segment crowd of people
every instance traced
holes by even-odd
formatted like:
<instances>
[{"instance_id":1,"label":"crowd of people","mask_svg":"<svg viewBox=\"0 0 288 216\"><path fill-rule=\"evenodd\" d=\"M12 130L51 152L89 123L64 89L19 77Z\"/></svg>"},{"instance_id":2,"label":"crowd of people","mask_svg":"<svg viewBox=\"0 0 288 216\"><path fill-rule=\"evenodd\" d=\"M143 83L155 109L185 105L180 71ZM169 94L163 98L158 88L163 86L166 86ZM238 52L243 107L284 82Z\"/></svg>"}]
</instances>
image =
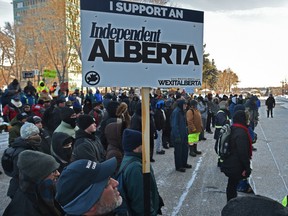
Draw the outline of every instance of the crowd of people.
<instances>
[{"instance_id":1,"label":"crowd of people","mask_svg":"<svg viewBox=\"0 0 288 216\"><path fill-rule=\"evenodd\" d=\"M111 92L104 95L97 89L93 92L91 87L85 96L78 88L72 93L57 92L57 82L48 88L43 80L36 89L29 80L23 91L19 83L15 78L2 95L3 119L10 124L9 133L9 146L22 149L14 160L14 169L7 194L11 198L11 202L3 214L10 215L19 211L24 215L47 215L114 215L113 209L121 205L122 199L117 190L118 182L114 178L122 167L132 159L132 164L125 170L129 211L134 215L142 215L144 211L144 204L142 187L136 186L143 183L141 168L142 164L142 144L141 101L140 96L136 94L132 87L129 92L123 91L118 94ZM248 95L245 99L240 95L221 96L209 93L203 96L199 95L190 95L183 91L170 92L165 95L159 88L150 94L150 161L155 163L154 154L165 155L165 149L174 148L175 171L182 172L193 167L187 163L189 156L194 157L201 154L201 141L206 140L205 133L212 133L216 140L221 127L228 122L232 125L232 148L230 160L218 161L221 170L228 176L227 195L227 201L237 196L237 186L239 181L249 177L251 172L250 163L252 156L252 150L257 151L251 143L256 142L257 137L254 131L259 119L258 109L261 101L254 95ZM161 207L164 203L158 191L156 182L151 165L151 215L161 214ZM14 208L20 201L23 209Z\"/></svg>"}]
</instances>

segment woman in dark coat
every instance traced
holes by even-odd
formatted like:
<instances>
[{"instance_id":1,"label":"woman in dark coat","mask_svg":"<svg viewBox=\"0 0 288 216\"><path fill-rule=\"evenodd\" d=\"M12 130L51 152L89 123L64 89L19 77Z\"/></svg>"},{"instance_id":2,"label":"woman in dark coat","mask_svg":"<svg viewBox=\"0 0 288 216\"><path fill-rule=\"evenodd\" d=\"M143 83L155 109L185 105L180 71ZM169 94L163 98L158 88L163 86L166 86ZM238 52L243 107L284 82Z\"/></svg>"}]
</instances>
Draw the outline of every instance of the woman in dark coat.
<instances>
[{"instance_id":1,"label":"woman in dark coat","mask_svg":"<svg viewBox=\"0 0 288 216\"><path fill-rule=\"evenodd\" d=\"M224 159L223 163L221 166L221 170L228 178L228 182L226 190L227 202L231 199L237 197L237 186L240 180L244 178L248 178L251 174L250 161L252 157L252 141L248 131L247 121L248 117L246 115L245 111L240 110L234 113L233 120L233 124L231 127L230 147L231 153L228 157Z\"/></svg>"}]
</instances>

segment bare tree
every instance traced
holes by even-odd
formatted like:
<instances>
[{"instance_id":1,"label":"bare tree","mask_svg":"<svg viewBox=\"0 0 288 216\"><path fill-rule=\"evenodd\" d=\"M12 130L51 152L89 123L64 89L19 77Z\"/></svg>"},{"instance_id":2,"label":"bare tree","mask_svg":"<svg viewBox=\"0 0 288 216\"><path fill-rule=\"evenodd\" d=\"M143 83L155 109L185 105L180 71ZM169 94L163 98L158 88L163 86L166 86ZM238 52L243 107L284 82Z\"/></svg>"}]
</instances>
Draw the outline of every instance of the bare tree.
<instances>
[{"instance_id":1,"label":"bare tree","mask_svg":"<svg viewBox=\"0 0 288 216\"><path fill-rule=\"evenodd\" d=\"M233 85L236 86L239 82L238 76L229 68L227 69L226 69L222 72L220 72L218 76L217 89L224 93L228 93L231 92L231 89Z\"/></svg>"},{"instance_id":2,"label":"bare tree","mask_svg":"<svg viewBox=\"0 0 288 216\"><path fill-rule=\"evenodd\" d=\"M67 43L71 45L72 49L70 55L69 64L72 70L76 72L80 72L82 67L81 62L81 53L80 26L80 1L72 1L70 0L66 2L66 25Z\"/></svg>"},{"instance_id":3,"label":"bare tree","mask_svg":"<svg viewBox=\"0 0 288 216\"><path fill-rule=\"evenodd\" d=\"M58 80L61 83L68 80L68 69L73 61L75 53L72 52L74 44L67 41L66 20L66 0L50 0L42 4L36 4L33 9L31 8L27 14L23 16L22 24L20 28L24 31L24 29L28 31L25 38L26 47L29 49L30 61L26 62L35 68L36 66L41 72L44 68L49 69L56 69Z\"/></svg>"},{"instance_id":4,"label":"bare tree","mask_svg":"<svg viewBox=\"0 0 288 216\"><path fill-rule=\"evenodd\" d=\"M21 42L21 40L19 40L19 44L15 42L15 33L14 28L11 24L7 22L3 28L0 28L0 48L1 58L0 63L1 69L1 73L3 80L1 79L2 83L7 85L9 82L9 78L13 76L14 78L18 78L19 79L21 74L22 68L22 64L25 58L26 52L27 51Z\"/></svg>"}]
</instances>

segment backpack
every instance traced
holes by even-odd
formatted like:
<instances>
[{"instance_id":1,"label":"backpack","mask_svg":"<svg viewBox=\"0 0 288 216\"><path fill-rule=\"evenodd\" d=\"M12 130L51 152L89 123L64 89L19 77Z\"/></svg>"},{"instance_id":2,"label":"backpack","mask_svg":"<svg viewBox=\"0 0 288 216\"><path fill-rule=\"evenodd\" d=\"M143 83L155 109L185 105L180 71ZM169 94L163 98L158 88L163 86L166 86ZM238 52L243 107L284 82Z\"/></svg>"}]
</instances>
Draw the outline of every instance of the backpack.
<instances>
[{"instance_id":1,"label":"backpack","mask_svg":"<svg viewBox=\"0 0 288 216\"><path fill-rule=\"evenodd\" d=\"M10 177L13 177L13 170L14 172L13 164L14 158L18 156L19 153L23 151L23 148L19 148L9 147L6 149L5 149L3 154L1 160L2 167L6 175Z\"/></svg>"},{"instance_id":2,"label":"backpack","mask_svg":"<svg viewBox=\"0 0 288 216\"><path fill-rule=\"evenodd\" d=\"M117 216L127 216L131 215L129 208L129 207L127 204L127 199L126 192L127 194L127 189L124 182L124 173L126 169L132 162L138 160L135 158L131 158L125 165L123 168L119 170L115 178L118 182L119 183L117 188L122 198L122 204L113 211Z\"/></svg>"},{"instance_id":3,"label":"backpack","mask_svg":"<svg viewBox=\"0 0 288 216\"><path fill-rule=\"evenodd\" d=\"M218 139L216 140L215 147L216 153L222 158L227 158L230 154L231 153L230 142L231 128L230 124L224 124L220 130Z\"/></svg>"}]
</instances>

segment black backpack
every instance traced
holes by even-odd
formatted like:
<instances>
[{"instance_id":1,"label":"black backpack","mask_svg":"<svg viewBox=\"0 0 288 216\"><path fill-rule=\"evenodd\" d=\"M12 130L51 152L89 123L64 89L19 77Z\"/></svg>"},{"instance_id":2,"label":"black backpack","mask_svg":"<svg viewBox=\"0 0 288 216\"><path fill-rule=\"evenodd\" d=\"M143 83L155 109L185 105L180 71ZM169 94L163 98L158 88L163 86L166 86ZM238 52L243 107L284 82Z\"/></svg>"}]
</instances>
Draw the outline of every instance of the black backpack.
<instances>
[{"instance_id":1,"label":"black backpack","mask_svg":"<svg viewBox=\"0 0 288 216\"><path fill-rule=\"evenodd\" d=\"M224 124L220 130L218 139L216 140L215 147L216 153L222 158L226 158L230 155L231 151L230 142L231 131L231 127L230 124Z\"/></svg>"},{"instance_id":2,"label":"black backpack","mask_svg":"<svg viewBox=\"0 0 288 216\"><path fill-rule=\"evenodd\" d=\"M5 149L1 159L2 168L3 168L5 174L10 177L13 177L14 165L13 160L14 162L14 158L18 156L18 154L24 150L23 148L7 147L9 148Z\"/></svg>"}]
</instances>

